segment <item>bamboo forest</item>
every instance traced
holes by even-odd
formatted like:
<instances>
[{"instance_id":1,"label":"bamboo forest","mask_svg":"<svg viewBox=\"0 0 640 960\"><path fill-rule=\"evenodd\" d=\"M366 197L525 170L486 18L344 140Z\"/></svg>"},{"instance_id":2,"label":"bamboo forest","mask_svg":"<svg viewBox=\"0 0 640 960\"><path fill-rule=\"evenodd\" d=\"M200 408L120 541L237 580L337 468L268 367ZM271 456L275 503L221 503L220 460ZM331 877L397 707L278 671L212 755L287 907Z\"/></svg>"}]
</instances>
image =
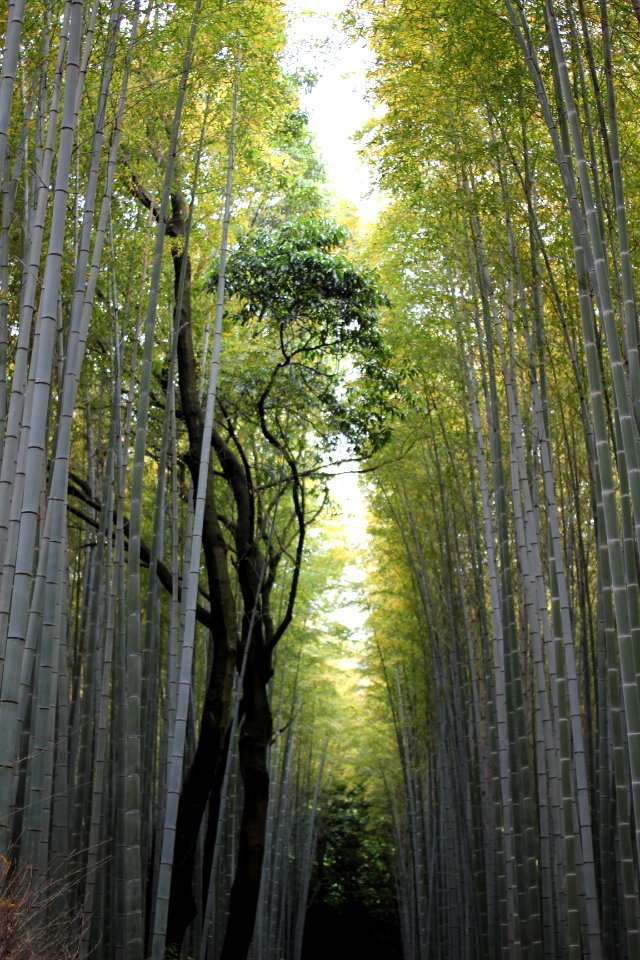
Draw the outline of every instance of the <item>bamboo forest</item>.
<instances>
[{"instance_id":1,"label":"bamboo forest","mask_svg":"<svg viewBox=\"0 0 640 960\"><path fill-rule=\"evenodd\" d=\"M8 0L3 6L0 84L0 960L640 960L640 294L640 0L331 0L142 0ZM322 140L312 106L323 100L328 119Z\"/></svg>"}]
</instances>

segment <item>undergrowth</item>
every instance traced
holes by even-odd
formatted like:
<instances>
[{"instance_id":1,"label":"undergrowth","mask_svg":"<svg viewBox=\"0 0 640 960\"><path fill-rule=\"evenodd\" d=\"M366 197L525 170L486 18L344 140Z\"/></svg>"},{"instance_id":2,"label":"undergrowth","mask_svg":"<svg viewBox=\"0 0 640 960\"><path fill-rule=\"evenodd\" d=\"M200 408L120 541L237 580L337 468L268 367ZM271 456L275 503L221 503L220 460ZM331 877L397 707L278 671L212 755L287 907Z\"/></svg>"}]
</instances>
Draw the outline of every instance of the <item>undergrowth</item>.
<instances>
[{"instance_id":1,"label":"undergrowth","mask_svg":"<svg viewBox=\"0 0 640 960\"><path fill-rule=\"evenodd\" d=\"M72 908L72 883L64 872L57 878L42 880L35 878L28 869L17 866L6 857L0 855L0 960L76 960L80 955L80 948L82 928L80 913Z\"/></svg>"}]
</instances>

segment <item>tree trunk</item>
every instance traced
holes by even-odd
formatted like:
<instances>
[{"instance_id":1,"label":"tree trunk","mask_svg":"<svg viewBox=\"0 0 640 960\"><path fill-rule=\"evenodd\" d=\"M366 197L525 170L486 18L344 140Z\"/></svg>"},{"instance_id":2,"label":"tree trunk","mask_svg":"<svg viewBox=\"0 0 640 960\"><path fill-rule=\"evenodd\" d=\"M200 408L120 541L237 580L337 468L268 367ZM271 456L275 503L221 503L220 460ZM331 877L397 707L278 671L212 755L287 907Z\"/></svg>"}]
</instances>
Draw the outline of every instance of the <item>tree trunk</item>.
<instances>
[{"instance_id":1,"label":"tree trunk","mask_svg":"<svg viewBox=\"0 0 640 960\"><path fill-rule=\"evenodd\" d=\"M210 474L207 489L202 539L210 600L214 656L204 703L198 742L194 759L184 781L179 803L167 931L167 944L179 950L187 928L197 914L192 885L196 864L197 839L208 801L217 811L228 745L227 738L231 707L231 696L235 664L237 632L234 601L227 562L226 547L217 517L213 480ZM186 460L192 476L194 492L197 488L204 419L200 402L191 326L191 268L187 249L176 243L172 249L174 263L176 307L180 312L178 344L178 366L182 414L186 423L190 445ZM172 197L172 218L169 228L173 236L183 238L186 232L185 205L181 196L175 193Z\"/></svg>"},{"instance_id":2,"label":"tree trunk","mask_svg":"<svg viewBox=\"0 0 640 960\"><path fill-rule=\"evenodd\" d=\"M244 716L239 741L240 767L244 791L244 800L241 820L237 868L231 892L229 915L220 960L246 960L253 937L264 853L269 787L267 753L272 734L272 717L267 691L268 675L258 648L256 635L249 653L243 691Z\"/></svg>"}]
</instances>

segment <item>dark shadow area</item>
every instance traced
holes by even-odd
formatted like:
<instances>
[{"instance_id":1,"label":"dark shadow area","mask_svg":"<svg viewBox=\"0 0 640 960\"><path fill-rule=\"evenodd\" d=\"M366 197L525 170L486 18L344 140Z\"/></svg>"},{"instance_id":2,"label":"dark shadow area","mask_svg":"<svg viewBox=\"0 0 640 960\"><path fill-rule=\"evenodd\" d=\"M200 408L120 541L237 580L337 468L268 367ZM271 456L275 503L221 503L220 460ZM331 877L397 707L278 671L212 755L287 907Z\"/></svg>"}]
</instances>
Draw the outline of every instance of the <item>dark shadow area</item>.
<instances>
[{"instance_id":1,"label":"dark shadow area","mask_svg":"<svg viewBox=\"0 0 640 960\"><path fill-rule=\"evenodd\" d=\"M349 913L340 913L335 910L315 904L309 911L305 934L302 958L306 960L355 960L360 957L369 960L401 960L402 954L399 930L396 923L371 916L364 908L355 908Z\"/></svg>"},{"instance_id":2,"label":"dark shadow area","mask_svg":"<svg viewBox=\"0 0 640 960\"><path fill-rule=\"evenodd\" d=\"M339 786L328 797L325 803L319 837L311 899L306 921L302 960L352 960L356 957L365 957L369 960L401 960L402 956L397 907L392 869L393 849L384 824L373 822L371 808L361 787Z\"/></svg>"}]
</instances>

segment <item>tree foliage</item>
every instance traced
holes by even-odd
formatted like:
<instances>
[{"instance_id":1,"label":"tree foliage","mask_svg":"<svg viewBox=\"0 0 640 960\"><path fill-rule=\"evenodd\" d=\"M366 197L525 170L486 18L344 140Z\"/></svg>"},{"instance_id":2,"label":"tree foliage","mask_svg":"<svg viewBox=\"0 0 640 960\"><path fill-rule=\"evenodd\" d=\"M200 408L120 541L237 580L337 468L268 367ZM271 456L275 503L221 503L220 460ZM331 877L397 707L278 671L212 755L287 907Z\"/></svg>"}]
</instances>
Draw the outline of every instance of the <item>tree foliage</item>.
<instances>
[{"instance_id":1,"label":"tree foliage","mask_svg":"<svg viewBox=\"0 0 640 960\"><path fill-rule=\"evenodd\" d=\"M357 456L368 456L387 441L399 391L399 378L389 370L389 352L379 326L379 310L388 303L373 275L355 265L344 251L348 235L342 227L326 219L302 217L275 226L254 230L241 237L230 258L226 288L231 298L229 313L253 352L253 361L242 379L234 363L233 386L242 396L250 390L257 407L280 439L297 432L292 420L301 417L298 429L311 431L316 444L331 450L341 441Z\"/></svg>"}]
</instances>

